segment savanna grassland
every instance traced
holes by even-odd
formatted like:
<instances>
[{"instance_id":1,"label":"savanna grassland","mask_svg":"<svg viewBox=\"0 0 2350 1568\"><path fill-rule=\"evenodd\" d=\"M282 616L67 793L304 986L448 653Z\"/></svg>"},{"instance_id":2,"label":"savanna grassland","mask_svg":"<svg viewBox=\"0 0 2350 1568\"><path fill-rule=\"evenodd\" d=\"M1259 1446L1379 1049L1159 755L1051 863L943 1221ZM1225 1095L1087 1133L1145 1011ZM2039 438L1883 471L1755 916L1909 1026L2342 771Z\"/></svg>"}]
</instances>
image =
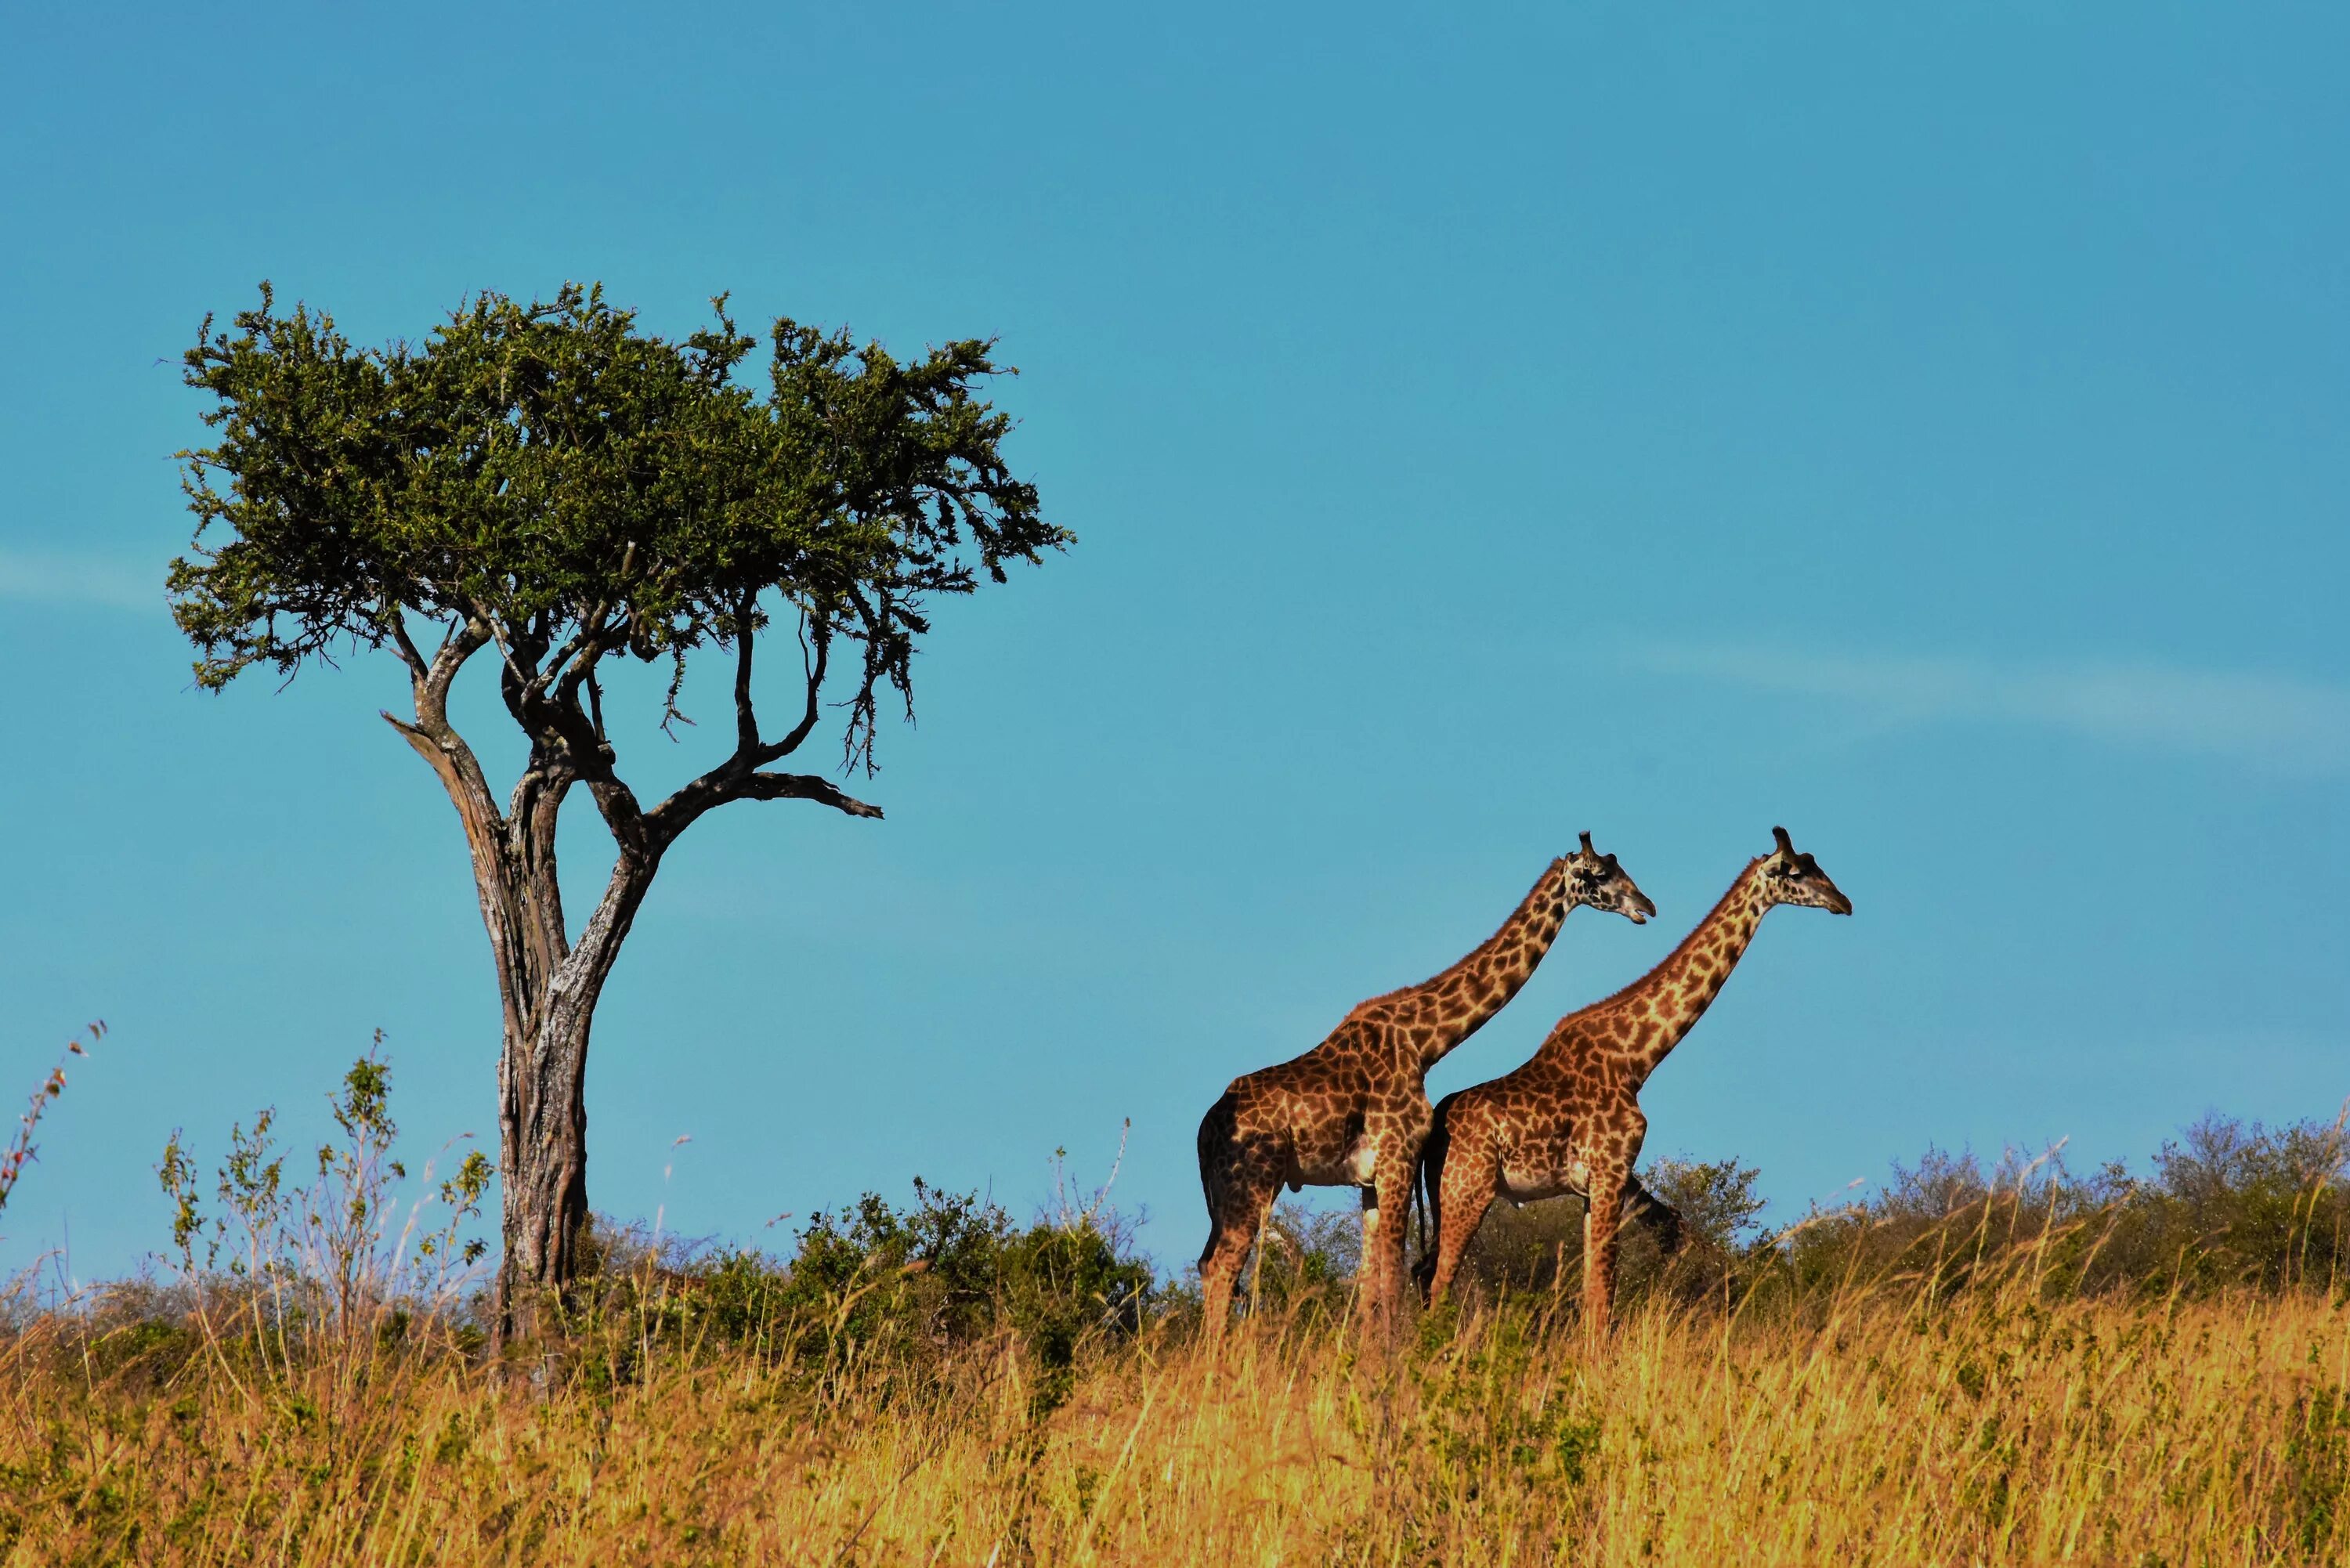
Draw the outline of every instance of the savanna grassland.
<instances>
[{"instance_id":1,"label":"savanna grassland","mask_svg":"<svg viewBox=\"0 0 2350 1568\"><path fill-rule=\"evenodd\" d=\"M2350 1308L2339 1132L2316 1124L2275 1133L2209 1123L2166 1148L2144 1177L1931 1158L1864 1205L1759 1234L1749 1169L1661 1163L1652 1175L1690 1218L1697 1241L1674 1260L1632 1249L1619 1327L1601 1353L1584 1347L1573 1315L1574 1213L1559 1204L1496 1216L1466 1306L1415 1314L1389 1346L1367 1343L1351 1321L1346 1220L1284 1212L1251 1272L1253 1306L1216 1362L1201 1346L1195 1297L1140 1261L1106 1208L1066 1205L1024 1228L980 1200L918 1186L910 1208L878 1199L810 1220L788 1259L671 1244L599 1228L587 1282L527 1343L491 1351L459 1234L483 1173L459 1171L423 1213L392 1209L384 1080L360 1064L338 1107L347 1141L297 1189L263 1126L238 1133L209 1190L176 1143L162 1169L180 1203L175 1254L151 1276L64 1301L19 1293L0 1350L0 1557L12 1563L2294 1563L2350 1562Z\"/></svg>"},{"instance_id":2,"label":"savanna grassland","mask_svg":"<svg viewBox=\"0 0 2350 1568\"><path fill-rule=\"evenodd\" d=\"M78 1347L54 1327L17 1338L5 1383L10 1563L2329 1563L2350 1556L2350 1314L2321 1295L2039 1307L2007 1294L1929 1310L1855 1295L1814 1322L1737 1324L1652 1302L1632 1313L1607 1355L1588 1358L1534 1314L1427 1326L1388 1359L1326 1327L1260 1323L1213 1367L1180 1331L1155 1331L1086 1366L1058 1400L1039 1401L1037 1372L1013 1344L967 1353L917 1384L848 1364L825 1378L743 1353L662 1363L621 1384L575 1383L547 1397L452 1357L364 1355L269 1377L204 1355L158 1376L127 1343Z\"/></svg>"}]
</instances>

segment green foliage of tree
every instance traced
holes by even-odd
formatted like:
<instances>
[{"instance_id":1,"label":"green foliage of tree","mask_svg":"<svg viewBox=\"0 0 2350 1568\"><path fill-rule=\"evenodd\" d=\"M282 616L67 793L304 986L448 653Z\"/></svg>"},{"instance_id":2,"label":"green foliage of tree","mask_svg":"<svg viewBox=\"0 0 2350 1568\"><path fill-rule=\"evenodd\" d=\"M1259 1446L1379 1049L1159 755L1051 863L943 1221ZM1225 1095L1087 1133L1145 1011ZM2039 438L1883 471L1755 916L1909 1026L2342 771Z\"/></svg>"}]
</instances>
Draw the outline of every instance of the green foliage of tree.
<instances>
[{"instance_id":1,"label":"green foliage of tree","mask_svg":"<svg viewBox=\"0 0 2350 1568\"><path fill-rule=\"evenodd\" d=\"M168 578L179 625L198 649L197 680L215 691L256 666L286 678L354 649L390 650L407 670L414 712L385 716L441 778L463 821L505 1011L501 1073L502 1323L529 1287L564 1287L585 1220L584 1069L593 1005L664 852L702 813L737 799L804 799L866 818L882 815L827 777L776 769L817 732L828 692L842 711L842 765L872 774L882 694L912 711L912 661L938 596L966 594L1069 542L1000 453L1011 421L975 390L1001 367L990 341L958 339L910 360L782 317L770 329L764 389L743 377L756 344L715 300L713 324L676 341L650 334L590 286L528 305L484 292L419 341L357 347L323 311L279 311L266 284L259 304L217 332L210 317L184 358L186 384L209 397L213 444L180 453L196 540ZM733 744L709 769L650 805L623 779L603 697L609 659L667 663L666 729L693 655L733 656ZM494 665L504 711L528 742L528 761L501 803L448 711L452 682L478 658ZM555 867L558 809L583 784L615 843L614 871L598 907L576 933L565 922ZM757 714L754 654L760 637L787 624L801 653L785 728L771 733Z\"/></svg>"}]
</instances>

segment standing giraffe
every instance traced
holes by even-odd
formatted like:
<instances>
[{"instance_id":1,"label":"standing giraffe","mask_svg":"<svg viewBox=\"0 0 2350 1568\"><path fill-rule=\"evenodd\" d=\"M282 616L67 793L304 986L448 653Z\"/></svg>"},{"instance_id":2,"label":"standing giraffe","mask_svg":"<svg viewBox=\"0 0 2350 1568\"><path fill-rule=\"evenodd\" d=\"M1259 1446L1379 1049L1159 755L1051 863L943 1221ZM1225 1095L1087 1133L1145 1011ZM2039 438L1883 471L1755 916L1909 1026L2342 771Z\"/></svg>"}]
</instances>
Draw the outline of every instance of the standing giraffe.
<instances>
[{"instance_id":1,"label":"standing giraffe","mask_svg":"<svg viewBox=\"0 0 2350 1568\"><path fill-rule=\"evenodd\" d=\"M1430 1068L1509 1002L1533 972L1575 905L1585 904L1642 922L1656 909L1610 856L1596 853L1586 831L1577 852L1553 862L1499 932L1434 979L1361 1002L1319 1045L1292 1060L1235 1079L1201 1121L1197 1146L1211 1232L1200 1263L1209 1337L1222 1338L1237 1273L1282 1184L1359 1187L1364 1209L1363 1308L1378 1317L1400 1288L1406 1215L1417 1158L1433 1116L1423 1084Z\"/></svg>"},{"instance_id":2,"label":"standing giraffe","mask_svg":"<svg viewBox=\"0 0 2350 1568\"><path fill-rule=\"evenodd\" d=\"M1572 1192L1586 1197L1584 1321L1595 1343L1605 1333L1611 1306L1619 1222L1627 1214L1654 1227L1669 1251L1679 1243L1679 1218L1637 1180L1633 1169L1648 1125L1637 1099L1647 1078L1702 1016L1751 942L1764 913L1775 904L1810 906L1848 916L1852 904L1808 855L1795 852L1784 828L1774 828L1775 850L1750 863L1703 921L1655 970L1615 995L1559 1020L1531 1061L1503 1077L1450 1096L1438 1106L1420 1156L1420 1176L1437 1231L1435 1255L1419 1265L1433 1301L1450 1288L1471 1237L1497 1193L1521 1203Z\"/></svg>"}]
</instances>

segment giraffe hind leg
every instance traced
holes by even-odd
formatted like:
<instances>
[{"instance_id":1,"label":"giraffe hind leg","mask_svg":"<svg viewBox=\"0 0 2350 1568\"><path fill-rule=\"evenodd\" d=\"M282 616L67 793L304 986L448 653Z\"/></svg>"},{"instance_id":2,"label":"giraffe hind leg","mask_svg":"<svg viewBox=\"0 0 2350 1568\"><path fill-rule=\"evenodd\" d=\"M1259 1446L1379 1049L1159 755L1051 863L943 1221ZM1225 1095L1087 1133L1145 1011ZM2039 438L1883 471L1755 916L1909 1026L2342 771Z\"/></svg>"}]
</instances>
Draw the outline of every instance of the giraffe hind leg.
<instances>
[{"instance_id":1,"label":"giraffe hind leg","mask_svg":"<svg viewBox=\"0 0 2350 1568\"><path fill-rule=\"evenodd\" d=\"M1211 1343L1222 1338L1227 1325L1237 1281L1278 1191L1278 1179L1250 1180L1243 1178L1230 1183L1211 1225L1211 1234L1201 1257L1200 1268L1207 1331Z\"/></svg>"},{"instance_id":2,"label":"giraffe hind leg","mask_svg":"<svg viewBox=\"0 0 2350 1568\"><path fill-rule=\"evenodd\" d=\"M1437 1210L1438 1245L1430 1289L1430 1302L1440 1300L1454 1282L1467 1249L1501 1185L1500 1158L1483 1138L1460 1135L1457 1128L1444 1153L1442 1168L1431 1183L1431 1191L1440 1207Z\"/></svg>"},{"instance_id":3,"label":"giraffe hind leg","mask_svg":"<svg viewBox=\"0 0 2350 1568\"><path fill-rule=\"evenodd\" d=\"M1241 1131L1235 1098L1228 1092L1204 1117L1198 1138L1201 1173L1210 1220L1210 1234L1200 1262L1205 1325L1210 1343L1220 1341L1226 1328L1236 1280L1280 1186L1284 1162L1271 1138Z\"/></svg>"}]
</instances>

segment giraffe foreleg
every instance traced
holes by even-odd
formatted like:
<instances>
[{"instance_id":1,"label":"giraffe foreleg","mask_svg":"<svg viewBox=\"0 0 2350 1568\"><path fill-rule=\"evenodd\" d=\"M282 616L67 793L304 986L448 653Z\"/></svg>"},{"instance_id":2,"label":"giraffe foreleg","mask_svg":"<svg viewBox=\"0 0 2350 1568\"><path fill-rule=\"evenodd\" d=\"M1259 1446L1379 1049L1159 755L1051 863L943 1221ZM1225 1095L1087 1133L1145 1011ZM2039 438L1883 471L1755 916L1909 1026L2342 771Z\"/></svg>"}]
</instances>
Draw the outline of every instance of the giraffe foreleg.
<instances>
[{"instance_id":1,"label":"giraffe foreleg","mask_svg":"<svg viewBox=\"0 0 2350 1568\"><path fill-rule=\"evenodd\" d=\"M1414 1169L1409 1158L1383 1158L1375 1168L1373 1184L1365 1189L1365 1251L1360 1303L1366 1321L1384 1331L1391 1331L1399 1318L1407 1234L1404 1220L1409 1205Z\"/></svg>"},{"instance_id":2,"label":"giraffe foreleg","mask_svg":"<svg viewBox=\"0 0 2350 1568\"><path fill-rule=\"evenodd\" d=\"M1584 1324L1586 1339L1595 1348L1604 1342L1608 1327L1616 1281L1619 1224L1625 1208L1629 1173L1620 1168L1592 1168L1586 1219Z\"/></svg>"}]
</instances>

